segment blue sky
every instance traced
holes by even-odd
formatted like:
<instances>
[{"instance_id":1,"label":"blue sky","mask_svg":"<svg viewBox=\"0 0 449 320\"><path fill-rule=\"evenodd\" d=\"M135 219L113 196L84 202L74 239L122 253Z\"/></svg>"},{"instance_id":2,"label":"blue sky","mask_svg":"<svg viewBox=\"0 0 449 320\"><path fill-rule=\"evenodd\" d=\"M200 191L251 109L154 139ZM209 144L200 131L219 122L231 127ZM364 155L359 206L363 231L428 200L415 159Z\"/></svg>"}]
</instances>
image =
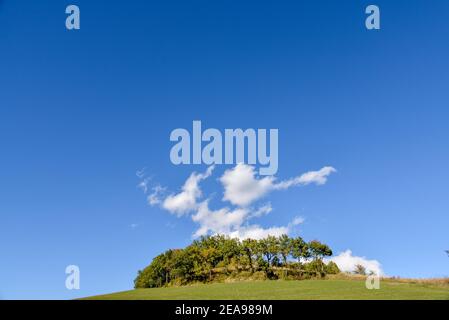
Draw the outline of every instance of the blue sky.
<instances>
[{"instance_id":1,"label":"blue sky","mask_svg":"<svg viewBox=\"0 0 449 320\"><path fill-rule=\"evenodd\" d=\"M0 0L0 298L69 298L129 289L138 269L145 267L158 252L188 245L197 226L189 217L177 217L156 206L148 205L135 173L143 168L157 182L176 192L193 171L205 172L206 166L174 166L170 161L170 132L176 128L191 128L193 119L210 128L279 128L279 162L278 179L283 180L329 165L337 169L323 186L309 185L269 195L274 210L257 221L261 226L286 225L297 215L305 219L296 232L308 240L317 238L329 244L337 254L348 249L355 255L379 261L386 274L407 277L449 276L449 260L443 251L449 247L448 161L449 42L449 4L446 0L424 1L134 1L126 2L73 0L81 8L81 31L65 30L65 8L69 3L62 1L33 2ZM364 28L365 7L373 2L381 8L381 31L369 31ZM223 192L217 180L229 166L218 166L201 188L219 202ZM65 266L74 264L81 268L81 291L68 291L65 287Z\"/></svg>"}]
</instances>

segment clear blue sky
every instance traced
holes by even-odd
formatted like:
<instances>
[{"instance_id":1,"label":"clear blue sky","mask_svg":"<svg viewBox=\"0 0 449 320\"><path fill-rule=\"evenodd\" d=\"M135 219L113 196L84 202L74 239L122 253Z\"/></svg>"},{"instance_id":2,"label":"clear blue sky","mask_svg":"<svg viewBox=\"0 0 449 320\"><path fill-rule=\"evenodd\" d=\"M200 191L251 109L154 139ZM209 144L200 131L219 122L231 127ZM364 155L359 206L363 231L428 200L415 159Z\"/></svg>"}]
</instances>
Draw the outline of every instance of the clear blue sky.
<instances>
[{"instance_id":1,"label":"clear blue sky","mask_svg":"<svg viewBox=\"0 0 449 320\"><path fill-rule=\"evenodd\" d=\"M279 128L279 179L283 179L330 164L338 170L324 186L293 189L270 198L275 210L259 222L265 226L288 223L297 214L306 219L299 233L307 240L317 238L329 244L336 253L349 249L356 255L380 261L386 274L407 277L449 276L449 259L443 252L449 248L449 193L447 188L449 155L449 2L445 0L423 1L128 1L72 1L81 8L81 31L65 30L65 1L0 1L0 298L69 298L129 289L137 271L149 263L152 257L169 248L188 245L196 225L189 219L178 218L156 207L149 207L134 172L144 167L158 181L175 191L193 170L204 171L204 166L175 167L169 159L171 129L192 126L192 120L201 120L207 128ZM367 31L364 26L365 7L373 2L381 7L381 31ZM81 267L81 291L68 291L65 287L65 267L71 263Z\"/></svg>"}]
</instances>

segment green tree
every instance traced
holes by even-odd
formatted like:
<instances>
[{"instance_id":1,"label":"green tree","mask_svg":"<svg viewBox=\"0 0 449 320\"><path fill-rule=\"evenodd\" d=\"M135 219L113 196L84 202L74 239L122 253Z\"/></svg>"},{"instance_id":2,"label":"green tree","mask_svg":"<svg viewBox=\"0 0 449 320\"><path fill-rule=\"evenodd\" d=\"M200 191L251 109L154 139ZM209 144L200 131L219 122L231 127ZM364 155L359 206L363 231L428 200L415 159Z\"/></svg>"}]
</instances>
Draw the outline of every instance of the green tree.
<instances>
[{"instance_id":1,"label":"green tree","mask_svg":"<svg viewBox=\"0 0 449 320\"><path fill-rule=\"evenodd\" d=\"M242 245L241 248L243 252L246 256L247 257L251 273L254 273L254 265L253 258L256 254L257 248L257 241L252 239L246 239L242 241Z\"/></svg>"},{"instance_id":2,"label":"green tree","mask_svg":"<svg viewBox=\"0 0 449 320\"><path fill-rule=\"evenodd\" d=\"M314 241L309 242L308 246L310 250L311 257L315 260L321 260L326 256L330 256L332 255L332 251L327 245L320 242L316 240L312 240Z\"/></svg>"},{"instance_id":3,"label":"green tree","mask_svg":"<svg viewBox=\"0 0 449 320\"><path fill-rule=\"evenodd\" d=\"M288 257L290 254L292 250L292 239L287 236L288 235L282 234L284 235L280 236L278 241L279 243L279 251L282 257L282 259L284 266L286 266Z\"/></svg>"},{"instance_id":4,"label":"green tree","mask_svg":"<svg viewBox=\"0 0 449 320\"><path fill-rule=\"evenodd\" d=\"M302 258L306 259L310 257L309 249L307 243L300 237L298 237L291 240L291 253L292 257L298 260L298 263L301 263Z\"/></svg>"},{"instance_id":5,"label":"green tree","mask_svg":"<svg viewBox=\"0 0 449 320\"><path fill-rule=\"evenodd\" d=\"M325 270L327 274L337 274L341 272L337 264L332 261L331 261L326 265Z\"/></svg>"},{"instance_id":6,"label":"green tree","mask_svg":"<svg viewBox=\"0 0 449 320\"><path fill-rule=\"evenodd\" d=\"M223 257L223 261L225 264L225 268L227 272L233 258L238 257L239 254L241 250L240 247L240 242L236 239L232 239L227 237L222 240L222 243L221 250Z\"/></svg>"},{"instance_id":7,"label":"green tree","mask_svg":"<svg viewBox=\"0 0 449 320\"><path fill-rule=\"evenodd\" d=\"M272 260L275 256L279 254L279 242L277 238L272 236L268 236L267 238L263 239L262 238L259 242L260 249L263 254L267 260L269 267L271 264Z\"/></svg>"},{"instance_id":8,"label":"green tree","mask_svg":"<svg viewBox=\"0 0 449 320\"><path fill-rule=\"evenodd\" d=\"M144 271L139 271L138 275L134 282L136 288L156 287L160 287L166 284L170 281L170 273L171 269L170 260L173 254L174 250L169 250L162 254L161 254L154 258L150 265L143 270Z\"/></svg>"},{"instance_id":9,"label":"green tree","mask_svg":"<svg viewBox=\"0 0 449 320\"><path fill-rule=\"evenodd\" d=\"M358 263L355 267L354 274L361 275L366 275L366 269L363 265L359 264Z\"/></svg>"},{"instance_id":10,"label":"green tree","mask_svg":"<svg viewBox=\"0 0 449 320\"><path fill-rule=\"evenodd\" d=\"M332 255L332 251L327 245L320 242L316 240L312 240L314 241L309 242L308 247L309 247L311 256L316 264L320 266L320 270L319 271L323 277L325 271L324 263L322 263L322 260L325 256L330 256ZM318 263L318 261L321 262L321 263Z\"/></svg>"},{"instance_id":11,"label":"green tree","mask_svg":"<svg viewBox=\"0 0 449 320\"><path fill-rule=\"evenodd\" d=\"M203 248L201 251L201 256L203 264L203 268L206 273L208 276L209 280L212 280L212 270L215 266L215 263L218 261L219 253L217 249L213 247L209 247L207 248Z\"/></svg>"},{"instance_id":12,"label":"green tree","mask_svg":"<svg viewBox=\"0 0 449 320\"><path fill-rule=\"evenodd\" d=\"M317 259L309 262L304 265L305 271L306 271L310 274L321 275L319 276L324 277L326 273L326 266L322 260L321 259Z\"/></svg>"}]
</instances>

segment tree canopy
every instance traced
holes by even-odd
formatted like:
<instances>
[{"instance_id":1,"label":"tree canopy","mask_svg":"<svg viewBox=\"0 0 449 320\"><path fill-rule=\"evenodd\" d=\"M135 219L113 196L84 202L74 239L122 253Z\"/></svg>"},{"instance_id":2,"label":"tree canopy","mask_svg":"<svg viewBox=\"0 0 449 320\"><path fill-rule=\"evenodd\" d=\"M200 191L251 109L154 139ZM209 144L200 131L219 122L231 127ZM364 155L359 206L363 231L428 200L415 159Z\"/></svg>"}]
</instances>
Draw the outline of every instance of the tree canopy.
<instances>
[{"instance_id":1,"label":"tree canopy","mask_svg":"<svg viewBox=\"0 0 449 320\"><path fill-rule=\"evenodd\" d=\"M275 237L271 236L260 240L246 239L242 241L221 235L214 235L200 238L184 249L170 249L154 258L149 266L139 272L134 282L136 288L148 288L175 285L182 285L194 282L209 282L236 276L245 276L249 278L256 276L266 279L288 278L299 279L314 277L322 277L328 274L335 274L340 272L337 265L332 262L325 264L323 258L332 255L332 251L327 245L315 240L306 243L301 237L291 238L286 235Z\"/></svg>"}]
</instances>

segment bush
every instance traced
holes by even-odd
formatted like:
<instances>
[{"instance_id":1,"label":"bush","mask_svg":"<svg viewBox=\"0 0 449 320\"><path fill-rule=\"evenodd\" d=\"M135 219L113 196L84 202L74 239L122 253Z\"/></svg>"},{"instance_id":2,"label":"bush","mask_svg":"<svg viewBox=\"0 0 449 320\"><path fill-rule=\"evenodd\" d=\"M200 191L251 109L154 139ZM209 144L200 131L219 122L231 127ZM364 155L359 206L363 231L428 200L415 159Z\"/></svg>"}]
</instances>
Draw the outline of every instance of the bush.
<instances>
[{"instance_id":1,"label":"bush","mask_svg":"<svg viewBox=\"0 0 449 320\"><path fill-rule=\"evenodd\" d=\"M341 272L337 264L332 261L330 261L326 266L326 273L329 274L337 274Z\"/></svg>"}]
</instances>

